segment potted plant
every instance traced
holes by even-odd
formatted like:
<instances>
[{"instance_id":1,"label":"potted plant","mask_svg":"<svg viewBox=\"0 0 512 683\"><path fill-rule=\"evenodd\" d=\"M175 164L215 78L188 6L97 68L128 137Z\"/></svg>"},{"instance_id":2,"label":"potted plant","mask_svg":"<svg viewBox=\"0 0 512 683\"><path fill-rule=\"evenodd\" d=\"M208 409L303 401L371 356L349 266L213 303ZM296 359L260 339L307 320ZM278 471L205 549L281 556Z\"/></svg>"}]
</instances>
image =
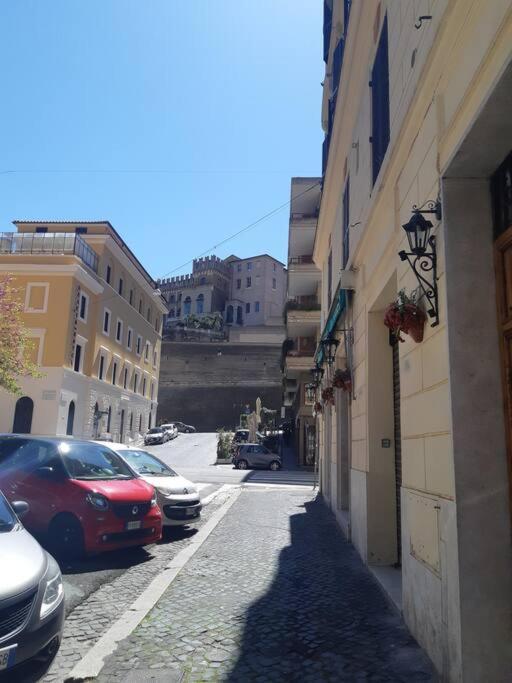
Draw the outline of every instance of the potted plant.
<instances>
[{"instance_id":1,"label":"potted plant","mask_svg":"<svg viewBox=\"0 0 512 683\"><path fill-rule=\"evenodd\" d=\"M327 404L334 404L334 390L332 386L323 389L322 394L322 400Z\"/></svg>"},{"instance_id":2,"label":"potted plant","mask_svg":"<svg viewBox=\"0 0 512 683\"><path fill-rule=\"evenodd\" d=\"M321 414L322 412L322 405L318 400L316 403L315 401L313 412L316 416L316 414Z\"/></svg>"},{"instance_id":3,"label":"potted plant","mask_svg":"<svg viewBox=\"0 0 512 683\"><path fill-rule=\"evenodd\" d=\"M415 295L409 297L402 288L398 294L396 301L389 304L385 312L384 319L384 323L393 333L400 342L406 341L401 336L402 332L410 335L413 340L418 343L423 340L426 315L423 311L417 304Z\"/></svg>"},{"instance_id":4,"label":"potted plant","mask_svg":"<svg viewBox=\"0 0 512 683\"><path fill-rule=\"evenodd\" d=\"M334 374L333 379L333 387L341 389L350 393L352 389L352 380L350 370L347 368L343 369L337 369Z\"/></svg>"}]
</instances>

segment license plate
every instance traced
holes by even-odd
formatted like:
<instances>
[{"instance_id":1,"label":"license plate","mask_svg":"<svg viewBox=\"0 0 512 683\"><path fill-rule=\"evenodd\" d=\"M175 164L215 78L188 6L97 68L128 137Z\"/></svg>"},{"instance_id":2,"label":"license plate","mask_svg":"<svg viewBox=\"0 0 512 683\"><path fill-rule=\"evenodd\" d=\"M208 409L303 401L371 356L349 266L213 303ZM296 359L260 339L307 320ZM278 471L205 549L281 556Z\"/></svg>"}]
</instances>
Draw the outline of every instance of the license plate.
<instances>
[{"instance_id":1,"label":"license plate","mask_svg":"<svg viewBox=\"0 0 512 683\"><path fill-rule=\"evenodd\" d=\"M4 649L0 649L0 671L10 667L14 665L15 659L15 651L17 646L15 645Z\"/></svg>"},{"instance_id":2,"label":"license plate","mask_svg":"<svg viewBox=\"0 0 512 683\"><path fill-rule=\"evenodd\" d=\"M140 521L129 521L128 523L127 521L126 528L128 530L132 530L139 529L141 528L142 522Z\"/></svg>"}]
</instances>

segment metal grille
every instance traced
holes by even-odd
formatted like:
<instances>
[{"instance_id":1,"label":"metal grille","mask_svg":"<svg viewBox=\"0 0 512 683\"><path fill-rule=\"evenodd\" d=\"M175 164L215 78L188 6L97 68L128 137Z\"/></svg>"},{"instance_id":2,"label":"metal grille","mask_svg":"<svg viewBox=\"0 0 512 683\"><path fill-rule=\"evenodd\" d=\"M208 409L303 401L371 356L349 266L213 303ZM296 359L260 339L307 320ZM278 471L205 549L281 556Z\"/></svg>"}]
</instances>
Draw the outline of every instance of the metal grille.
<instances>
[{"instance_id":1,"label":"metal grille","mask_svg":"<svg viewBox=\"0 0 512 683\"><path fill-rule=\"evenodd\" d=\"M135 502L131 503L112 504L112 509L115 515L123 519L138 520L146 516L150 508L150 502Z\"/></svg>"},{"instance_id":2,"label":"metal grille","mask_svg":"<svg viewBox=\"0 0 512 683\"><path fill-rule=\"evenodd\" d=\"M401 566L401 495L402 473L401 442L400 394L399 346L398 342L394 341L392 345L393 361L393 400L394 422L395 465L395 487L396 509L397 541L397 564Z\"/></svg>"},{"instance_id":3,"label":"metal grille","mask_svg":"<svg viewBox=\"0 0 512 683\"><path fill-rule=\"evenodd\" d=\"M36 593L4 608L0 607L0 639L3 639L20 628L28 618L31 609L35 594Z\"/></svg>"}]
</instances>

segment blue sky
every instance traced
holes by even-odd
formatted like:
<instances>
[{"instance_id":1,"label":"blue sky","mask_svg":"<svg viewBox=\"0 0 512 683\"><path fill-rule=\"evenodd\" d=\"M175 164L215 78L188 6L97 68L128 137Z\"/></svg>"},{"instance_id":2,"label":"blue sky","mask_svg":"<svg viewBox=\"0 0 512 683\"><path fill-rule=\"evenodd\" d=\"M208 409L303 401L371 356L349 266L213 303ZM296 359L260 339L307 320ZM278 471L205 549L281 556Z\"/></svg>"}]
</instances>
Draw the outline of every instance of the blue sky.
<instances>
[{"instance_id":1,"label":"blue sky","mask_svg":"<svg viewBox=\"0 0 512 683\"><path fill-rule=\"evenodd\" d=\"M322 2L313 0L3 0L0 7L0 41L2 106L0 112L0 230L10 230L12 219L110 220L154 277L188 271L180 266L289 199L291 176L319 175L321 159L320 107L323 66L321 51ZM286 259L288 208L215 251L220 257L235 253L242 257L267 251L281 260Z\"/></svg>"}]
</instances>

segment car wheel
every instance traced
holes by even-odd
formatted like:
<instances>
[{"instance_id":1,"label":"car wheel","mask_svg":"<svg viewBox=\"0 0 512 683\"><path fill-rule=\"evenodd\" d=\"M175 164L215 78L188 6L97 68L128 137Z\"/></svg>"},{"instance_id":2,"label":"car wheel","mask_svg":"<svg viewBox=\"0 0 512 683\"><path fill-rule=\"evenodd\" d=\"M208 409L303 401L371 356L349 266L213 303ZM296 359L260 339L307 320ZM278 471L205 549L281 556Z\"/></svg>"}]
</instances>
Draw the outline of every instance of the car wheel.
<instances>
[{"instance_id":1,"label":"car wheel","mask_svg":"<svg viewBox=\"0 0 512 683\"><path fill-rule=\"evenodd\" d=\"M275 471L279 470L281 466L279 462L275 460L270 463L269 468L270 470Z\"/></svg>"},{"instance_id":2,"label":"car wheel","mask_svg":"<svg viewBox=\"0 0 512 683\"><path fill-rule=\"evenodd\" d=\"M55 518L51 523L49 529L49 538L53 548L55 549L56 554L68 559L76 559L82 557L85 551L84 534L82 526L75 516L68 514L64 514Z\"/></svg>"},{"instance_id":3,"label":"car wheel","mask_svg":"<svg viewBox=\"0 0 512 683\"><path fill-rule=\"evenodd\" d=\"M247 461L242 459L238 461L237 466L238 469L244 470L248 468L248 464Z\"/></svg>"}]
</instances>

